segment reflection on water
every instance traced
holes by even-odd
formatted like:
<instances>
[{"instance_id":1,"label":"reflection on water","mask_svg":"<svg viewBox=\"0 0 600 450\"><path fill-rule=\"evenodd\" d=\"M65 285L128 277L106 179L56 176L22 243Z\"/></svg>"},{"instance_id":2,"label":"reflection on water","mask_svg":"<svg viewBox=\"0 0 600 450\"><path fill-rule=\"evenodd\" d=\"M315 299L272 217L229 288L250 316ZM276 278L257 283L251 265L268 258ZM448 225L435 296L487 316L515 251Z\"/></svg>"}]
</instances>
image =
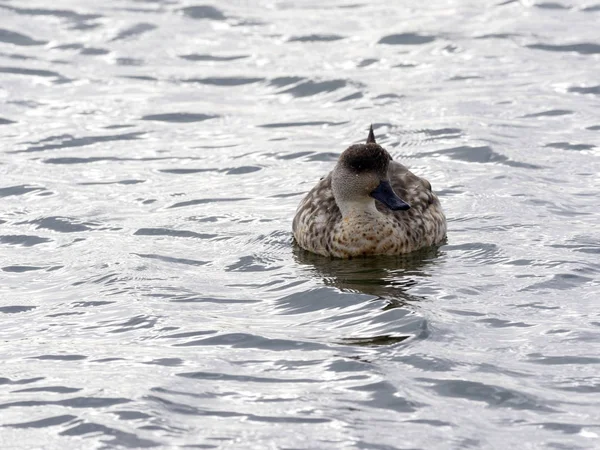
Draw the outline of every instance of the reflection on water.
<instances>
[{"instance_id":1,"label":"reflection on water","mask_svg":"<svg viewBox=\"0 0 600 450\"><path fill-rule=\"evenodd\" d=\"M365 294L364 301L376 304L376 309L379 313L378 322L383 316L390 326L386 329L378 328L384 334L365 335L365 333L340 338L339 343L368 346L390 345L402 342L410 338L424 338L428 335L426 320L415 312L415 307L424 297L411 294L411 288L417 283L416 278L428 277L427 266L434 264L440 252L438 247L427 248L407 255L364 258L356 258L349 260L332 259L310 253L294 245L294 260L305 273L307 277L320 279L325 286L330 286L345 292ZM360 321L367 323L370 315L360 315ZM297 301L297 306L306 310L306 306ZM388 315L393 314L393 319Z\"/></svg>"},{"instance_id":2,"label":"reflection on water","mask_svg":"<svg viewBox=\"0 0 600 450\"><path fill-rule=\"evenodd\" d=\"M382 298L389 302L389 307L398 307L418 302L421 298L410 293L410 288L417 283L416 278L429 277L428 267L436 262L443 253L439 247L431 247L405 255L370 258L355 258L348 261L323 257L304 250L295 245L293 254L296 263L307 272L307 276L321 278L324 285L335 287L341 290L365 294Z\"/></svg>"},{"instance_id":3,"label":"reflection on water","mask_svg":"<svg viewBox=\"0 0 600 450\"><path fill-rule=\"evenodd\" d=\"M5 448L155 448L484 449L506 448L585 449L599 447L599 255L600 123L598 116L598 5L561 2L473 1L390 2L302 1L211 2L118 0L113 2L0 0L0 362L0 440ZM448 217L448 244L411 255L333 261L293 247L290 224L300 199L333 165L346 146L361 141L371 122L379 140L395 158L432 183Z\"/></svg>"}]
</instances>

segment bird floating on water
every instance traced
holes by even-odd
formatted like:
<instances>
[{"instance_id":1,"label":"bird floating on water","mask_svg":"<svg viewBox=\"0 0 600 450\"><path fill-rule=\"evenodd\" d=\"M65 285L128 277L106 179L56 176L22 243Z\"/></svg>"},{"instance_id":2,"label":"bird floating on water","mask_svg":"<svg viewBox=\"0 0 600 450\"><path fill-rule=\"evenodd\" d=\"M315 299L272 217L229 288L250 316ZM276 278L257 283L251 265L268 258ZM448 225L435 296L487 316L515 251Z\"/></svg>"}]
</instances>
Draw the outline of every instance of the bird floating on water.
<instances>
[{"instance_id":1,"label":"bird floating on water","mask_svg":"<svg viewBox=\"0 0 600 450\"><path fill-rule=\"evenodd\" d=\"M373 255L399 255L441 243L446 235L446 220L437 196L432 192L431 185L426 179L416 176L403 165L393 160L390 154L377 143L371 125L366 143L353 145L342 153L333 171L319 181L300 203L293 221L293 234L298 245L304 249L325 256L343 258Z\"/></svg>"}]
</instances>

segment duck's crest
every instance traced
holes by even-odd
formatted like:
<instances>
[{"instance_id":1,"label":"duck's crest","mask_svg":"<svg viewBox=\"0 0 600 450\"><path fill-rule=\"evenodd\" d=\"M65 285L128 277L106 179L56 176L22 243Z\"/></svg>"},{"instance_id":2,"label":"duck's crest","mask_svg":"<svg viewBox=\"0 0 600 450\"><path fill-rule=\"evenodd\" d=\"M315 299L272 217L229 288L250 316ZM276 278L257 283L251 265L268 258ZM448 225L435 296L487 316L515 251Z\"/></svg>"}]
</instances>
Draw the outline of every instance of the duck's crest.
<instances>
[{"instance_id":1,"label":"duck's crest","mask_svg":"<svg viewBox=\"0 0 600 450\"><path fill-rule=\"evenodd\" d=\"M366 141L367 144L373 143L374 145L376 142L372 125L371 123L370 127L368 137Z\"/></svg>"}]
</instances>

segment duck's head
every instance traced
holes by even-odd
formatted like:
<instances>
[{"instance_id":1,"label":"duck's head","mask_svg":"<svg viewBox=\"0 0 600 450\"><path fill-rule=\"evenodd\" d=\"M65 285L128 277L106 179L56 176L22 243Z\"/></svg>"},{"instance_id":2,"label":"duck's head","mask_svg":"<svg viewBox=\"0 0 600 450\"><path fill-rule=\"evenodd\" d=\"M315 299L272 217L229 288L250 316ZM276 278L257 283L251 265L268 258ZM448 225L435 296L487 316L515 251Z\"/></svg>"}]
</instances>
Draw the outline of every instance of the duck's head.
<instances>
[{"instance_id":1,"label":"duck's head","mask_svg":"<svg viewBox=\"0 0 600 450\"><path fill-rule=\"evenodd\" d=\"M346 205L365 205L372 204L374 198L393 211L410 209L410 205L395 194L391 186L388 176L388 169L389 163L392 159L389 153L382 147L376 143L372 127L371 126L366 143L353 145L344 151L340 157L332 175L332 187L334 196L338 205L344 211Z\"/></svg>"}]
</instances>

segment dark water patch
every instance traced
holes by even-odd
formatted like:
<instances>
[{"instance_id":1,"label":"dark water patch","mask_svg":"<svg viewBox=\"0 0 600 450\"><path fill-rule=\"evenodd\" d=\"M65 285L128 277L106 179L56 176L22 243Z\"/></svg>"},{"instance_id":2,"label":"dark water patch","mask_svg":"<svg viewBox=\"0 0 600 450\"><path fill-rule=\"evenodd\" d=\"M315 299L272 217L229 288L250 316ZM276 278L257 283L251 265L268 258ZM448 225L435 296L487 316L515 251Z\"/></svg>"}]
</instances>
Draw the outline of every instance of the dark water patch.
<instances>
[{"instance_id":1,"label":"dark water patch","mask_svg":"<svg viewBox=\"0 0 600 450\"><path fill-rule=\"evenodd\" d=\"M393 93L388 93L386 94L382 94L378 95L373 99L400 99L404 97L405 96Z\"/></svg>"},{"instance_id":2,"label":"dark water patch","mask_svg":"<svg viewBox=\"0 0 600 450\"><path fill-rule=\"evenodd\" d=\"M116 62L117 65L124 66L141 66L145 63L143 59L135 58L116 58L115 62Z\"/></svg>"},{"instance_id":3,"label":"dark water patch","mask_svg":"<svg viewBox=\"0 0 600 450\"><path fill-rule=\"evenodd\" d=\"M54 50L80 50L86 47L82 44L78 43L72 43L70 44L63 44L51 47Z\"/></svg>"},{"instance_id":4,"label":"dark water patch","mask_svg":"<svg viewBox=\"0 0 600 450\"><path fill-rule=\"evenodd\" d=\"M91 47L84 47L80 52L80 54L84 55L93 56L105 55L110 53L110 51L106 49Z\"/></svg>"},{"instance_id":5,"label":"dark water patch","mask_svg":"<svg viewBox=\"0 0 600 450\"><path fill-rule=\"evenodd\" d=\"M305 151L301 152L297 152L290 154L277 155L276 158L282 160L289 160L301 158L310 155L311 155L315 152L309 151Z\"/></svg>"},{"instance_id":6,"label":"dark water patch","mask_svg":"<svg viewBox=\"0 0 600 450\"><path fill-rule=\"evenodd\" d=\"M380 61L378 60L380 59L368 58L363 60L357 64L357 67L363 68L361 67L367 67Z\"/></svg>"},{"instance_id":7,"label":"dark water patch","mask_svg":"<svg viewBox=\"0 0 600 450\"><path fill-rule=\"evenodd\" d=\"M26 35L20 33L5 29L0 29L0 42L2 42L20 46L32 46L43 45L48 42L34 39Z\"/></svg>"},{"instance_id":8,"label":"dark water patch","mask_svg":"<svg viewBox=\"0 0 600 450\"><path fill-rule=\"evenodd\" d=\"M23 195L30 192L43 191L47 188L37 186L21 185L15 185L17 186L12 186L4 188L0 188L0 197L19 196Z\"/></svg>"},{"instance_id":9,"label":"dark water patch","mask_svg":"<svg viewBox=\"0 0 600 450\"><path fill-rule=\"evenodd\" d=\"M600 85L595 85L597 86L582 87L578 87L574 86L568 88L568 92L572 92L582 94L587 94L600 95Z\"/></svg>"},{"instance_id":10,"label":"dark water patch","mask_svg":"<svg viewBox=\"0 0 600 450\"><path fill-rule=\"evenodd\" d=\"M283 128L294 127L315 126L321 126L326 125L335 126L344 124L349 123L348 121L340 122L316 121L306 121L304 122L290 122L270 123L259 125L257 127L266 128Z\"/></svg>"},{"instance_id":11,"label":"dark water patch","mask_svg":"<svg viewBox=\"0 0 600 450\"><path fill-rule=\"evenodd\" d=\"M113 301L82 301L78 302L74 302L72 307L79 308L88 307L92 307L103 306L116 303Z\"/></svg>"},{"instance_id":12,"label":"dark water patch","mask_svg":"<svg viewBox=\"0 0 600 450\"><path fill-rule=\"evenodd\" d=\"M32 407L53 405L60 406L64 406L74 408L102 408L131 402L131 399L119 398L111 398L93 397L76 397L64 400L50 401L19 401L0 404L0 409L7 409L15 407Z\"/></svg>"},{"instance_id":13,"label":"dark water patch","mask_svg":"<svg viewBox=\"0 0 600 450\"><path fill-rule=\"evenodd\" d=\"M599 12L600 10L600 4L595 4L597 5L593 5L583 8L582 11L587 12Z\"/></svg>"},{"instance_id":14,"label":"dark water patch","mask_svg":"<svg viewBox=\"0 0 600 450\"><path fill-rule=\"evenodd\" d=\"M488 146L473 147L469 146L463 146L447 149L443 149L431 152L420 153L418 156L424 155L428 156L437 155L445 155L451 159L456 160L473 163L498 163L510 166L531 169L539 169L542 167L537 165L510 160L507 156L497 153Z\"/></svg>"},{"instance_id":15,"label":"dark water patch","mask_svg":"<svg viewBox=\"0 0 600 450\"><path fill-rule=\"evenodd\" d=\"M294 36L288 39L288 42L328 42L341 40L346 37L340 35L334 34L308 34L310 35Z\"/></svg>"},{"instance_id":16,"label":"dark water patch","mask_svg":"<svg viewBox=\"0 0 600 450\"><path fill-rule=\"evenodd\" d=\"M159 358L148 362L144 362L143 364L152 365L157 365L169 367L173 367L182 365L185 361L179 358Z\"/></svg>"},{"instance_id":17,"label":"dark water patch","mask_svg":"<svg viewBox=\"0 0 600 450\"><path fill-rule=\"evenodd\" d=\"M572 144L568 142L554 142L552 143L547 143L544 147L554 148L566 150L574 150L578 151L587 150L595 148L595 146L590 144Z\"/></svg>"},{"instance_id":18,"label":"dark water patch","mask_svg":"<svg viewBox=\"0 0 600 450\"><path fill-rule=\"evenodd\" d=\"M488 324L494 328L527 328L535 326L533 324L527 324L523 322L513 322L513 321L494 318L485 319L477 320L477 322L484 323Z\"/></svg>"},{"instance_id":19,"label":"dark water patch","mask_svg":"<svg viewBox=\"0 0 600 450\"><path fill-rule=\"evenodd\" d=\"M71 157L64 157L60 158L48 158L43 160L43 163L48 164L56 164L60 165L75 164L84 164L97 162L104 161L118 161L127 160L122 158L110 157L91 157L87 158Z\"/></svg>"},{"instance_id":20,"label":"dark water patch","mask_svg":"<svg viewBox=\"0 0 600 450\"><path fill-rule=\"evenodd\" d=\"M157 26L149 23L138 23L129 28L126 29L118 33L118 35L111 40L111 42L138 36L153 30L157 28Z\"/></svg>"},{"instance_id":21,"label":"dark water patch","mask_svg":"<svg viewBox=\"0 0 600 450\"><path fill-rule=\"evenodd\" d=\"M17 428L45 428L60 425L77 419L77 416L69 415L60 415L38 420L27 422L15 423L3 425L6 427Z\"/></svg>"},{"instance_id":22,"label":"dark water patch","mask_svg":"<svg viewBox=\"0 0 600 450\"><path fill-rule=\"evenodd\" d=\"M418 66L416 64L408 63L402 63L392 66L394 68L413 68Z\"/></svg>"},{"instance_id":23,"label":"dark water patch","mask_svg":"<svg viewBox=\"0 0 600 450\"><path fill-rule=\"evenodd\" d=\"M120 129L127 128L131 128L135 125L119 124L113 124L115 125L110 125L102 127L102 128L107 129Z\"/></svg>"},{"instance_id":24,"label":"dark water patch","mask_svg":"<svg viewBox=\"0 0 600 450\"><path fill-rule=\"evenodd\" d=\"M430 129L417 130L415 131L424 134L429 138L426 140L430 141L440 139L455 139L461 137L463 134L463 130L456 128L443 128L439 129Z\"/></svg>"},{"instance_id":25,"label":"dark water patch","mask_svg":"<svg viewBox=\"0 0 600 450\"><path fill-rule=\"evenodd\" d=\"M137 315L123 322L117 321L113 321L99 325L93 325L84 328L87 329L112 328L118 327L118 328L107 331L114 334L153 328L158 321L158 318L146 315Z\"/></svg>"},{"instance_id":26,"label":"dark water patch","mask_svg":"<svg viewBox=\"0 0 600 450\"><path fill-rule=\"evenodd\" d=\"M475 39L510 39L512 38L521 36L520 34L512 33L494 33L490 34L487 34L479 36L476 36Z\"/></svg>"},{"instance_id":27,"label":"dark water patch","mask_svg":"<svg viewBox=\"0 0 600 450\"><path fill-rule=\"evenodd\" d=\"M571 8L560 3L552 2L545 2L541 3L537 3L532 6L542 9L569 9Z\"/></svg>"},{"instance_id":28,"label":"dark water patch","mask_svg":"<svg viewBox=\"0 0 600 450\"><path fill-rule=\"evenodd\" d=\"M182 264L193 266L202 266L207 264L211 261L204 261L181 258L178 258L161 255L155 254L146 254L132 253L142 258L151 259L157 260L169 263Z\"/></svg>"},{"instance_id":29,"label":"dark water patch","mask_svg":"<svg viewBox=\"0 0 600 450\"><path fill-rule=\"evenodd\" d=\"M595 126L590 126L586 128L587 130L594 131L600 131L600 125L593 125Z\"/></svg>"},{"instance_id":30,"label":"dark water patch","mask_svg":"<svg viewBox=\"0 0 600 450\"><path fill-rule=\"evenodd\" d=\"M204 330L200 331L184 332L168 335L162 336L162 338L171 339L177 339L191 337L199 336L203 336L216 333L216 331L208 330L210 331Z\"/></svg>"},{"instance_id":31,"label":"dark water patch","mask_svg":"<svg viewBox=\"0 0 600 450\"><path fill-rule=\"evenodd\" d=\"M347 86L348 83L344 80L333 80L318 82L310 80L299 84L291 88L278 92L280 94L289 94L295 97L302 98L335 91Z\"/></svg>"},{"instance_id":32,"label":"dark water patch","mask_svg":"<svg viewBox=\"0 0 600 450\"><path fill-rule=\"evenodd\" d=\"M18 67L5 67L0 67L0 73L5 73L18 75L33 76L51 78L56 78L56 82L64 83L72 81L57 72L47 70L31 69L24 68Z\"/></svg>"},{"instance_id":33,"label":"dark water patch","mask_svg":"<svg viewBox=\"0 0 600 450\"><path fill-rule=\"evenodd\" d=\"M366 295L357 293L344 293L329 287L322 287L314 289L298 292L277 299L278 314L286 315L303 314L310 313L327 309L342 309L364 304Z\"/></svg>"},{"instance_id":34,"label":"dark water patch","mask_svg":"<svg viewBox=\"0 0 600 450\"><path fill-rule=\"evenodd\" d=\"M441 358L430 355L422 355L414 354L397 358L397 360L412 367L426 371L445 372L451 372L458 364L445 358Z\"/></svg>"},{"instance_id":35,"label":"dark water patch","mask_svg":"<svg viewBox=\"0 0 600 450\"><path fill-rule=\"evenodd\" d=\"M95 136L75 137L71 135L65 135L53 136L46 138L41 141L32 143L34 145L27 148L25 150L13 151L10 153L36 152L68 148L74 148L88 146L100 143L119 141L125 141L136 140L145 135L145 132L132 132L122 134ZM44 144L42 145L35 145L36 144ZM51 143L44 143L46 142L53 142Z\"/></svg>"},{"instance_id":36,"label":"dark water patch","mask_svg":"<svg viewBox=\"0 0 600 450\"><path fill-rule=\"evenodd\" d=\"M270 261L267 261L260 257L256 256L251 256L249 255L240 257L237 262L226 267L226 271L230 272L234 272L238 271L243 272L257 272L270 271L275 270L280 268L280 266L270 266Z\"/></svg>"},{"instance_id":37,"label":"dark water patch","mask_svg":"<svg viewBox=\"0 0 600 450\"><path fill-rule=\"evenodd\" d=\"M86 186L105 185L131 185L140 184L146 182L146 180L140 180L130 179L128 180L123 180L108 182L87 182L78 183L76 184Z\"/></svg>"},{"instance_id":38,"label":"dark water patch","mask_svg":"<svg viewBox=\"0 0 600 450\"><path fill-rule=\"evenodd\" d=\"M86 314L83 312L62 312L64 313L61 313L49 314L44 317L49 317L53 318L55 317L74 316Z\"/></svg>"},{"instance_id":39,"label":"dark water patch","mask_svg":"<svg viewBox=\"0 0 600 450\"><path fill-rule=\"evenodd\" d=\"M172 157L159 157L137 158L128 158L112 157L109 156L105 157L92 157L84 158L74 157L52 158L48 158L41 161L46 164L85 164L99 162L103 161L132 162L160 161L177 159ZM199 158L187 157L183 159L197 159Z\"/></svg>"},{"instance_id":40,"label":"dark water patch","mask_svg":"<svg viewBox=\"0 0 600 450\"><path fill-rule=\"evenodd\" d=\"M225 173L228 175L241 175L245 174L252 173L262 170L262 167L254 166L239 166L241 167L229 168L231 169L226 169Z\"/></svg>"},{"instance_id":41,"label":"dark water patch","mask_svg":"<svg viewBox=\"0 0 600 450\"><path fill-rule=\"evenodd\" d=\"M501 253L499 246L493 243L473 242L454 245L447 245L443 248L449 252L459 251L461 254L461 258L473 261L479 261L483 263L490 264L497 263L498 260Z\"/></svg>"},{"instance_id":42,"label":"dark water patch","mask_svg":"<svg viewBox=\"0 0 600 450\"><path fill-rule=\"evenodd\" d=\"M122 78L132 79L136 80L149 81L158 81L158 78L150 76L132 75L128 76L122 76Z\"/></svg>"},{"instance_id":43,"label":"dark water patch","mask_svg":"<svg viewBox=\"0 0 600 450\"><path fill-rule=\"evenodd\" d=\"M410 401L399 395L399 392L393 384L387 381L379 381L377 382L348 388L351 390L369 393L370 400L356 402L362 405L380 409L388 409L396 412L409 413L417 411L419 407L426 406L416 402Z\"/></svg>"},{"instance_id":44,"label":"dark water patch","mask_svg":"<svg viewBox=\"0 0 600 450\"><path fill-rule=\"evenodd\" d=\"M34 382L40 381L45 379L45 377L39 377L22 379L12 380L8 378L4 378L0 377L0 385L18 385L36 383Z\"/></svg>"},{"instance_id":45,"label":"dark water patch","mask_svg":"<svg viewBox=\"0 0 600 450\"><path fill-rule=\"evenodd\" d=\"M120 421L121 420L134 420L147 419L152 418L152 416L148 414L137 411L124 410L120 410L118 411L111 411L111 413L117 415Z\"/></svg>"},{"instance_id":46,"label":"dark water patch","mask_svg":"<svg viewBox=\"0 0 600 450\"><path fill-rule=\"evenodd\" d=\"M12 53L0 52L0 57L3 57L16 60L25 61L35 61L39 60L39 58L23 55L25 54L16 53ZM60 63L59 61L51 61L54 62Z\"/></svg>"},{"instance_id":47,"label":"dark water patch","mask_svg":"<svg viewBox=\"0 0 600 450\"><path fill-rule=\"evenodd\" d=\"M183 112L179 113L172 113L158 114L148 115L141 117L141 120L154 121L168 122L181 123L186 123L199 122L219 117L218 115L211 115L195 113L186 113Z\"/></svg>"},{"instance_id":48,"label":"dark water patch","mask_svg":"<svg viewBox=\"0 0 600 450\"><path fill-rule=\"evenodd\" d=\"M185 169L179 168L175 169L159 169L159 172L166 173L184 175L189 174L193 174L207 172L219 172L219 169L211 168L187 168Z\"/></svg>"},{"instance_id":49,"label":"dark water patch","mask_svg":"<svg viewBox=\"0 0 600 450\"><path fill-rule=\"evenodd\" d=\"M402 33L400 34L394 34L385 36L378 41L379 44L396 45L421 45L430 43L436 40L434 36L423 35L415 33Z\"/></svg>"},{"instance_id":50,"label":"dark water patch","mask_svg":"<svg viewBox=\"0 0 600 450\"><path fill-rule=\"evenodd\" d=\"M481 79L484 77L473 75L466 75L464 76L454 76L448 79L447 81L460 81L476 79Z\"/></svg>"},{"instance_id":51,"label":"dark water patch","mask_svg":"<svg viewBox=\"0 0 600 450\"><path fill-rule=\"evenodd\" d=\"M414 337L410 335L396 336L386 334L386 335L373 336L369 337L344 338L340 339L340 343L346 345L353 345L361 347L369 347L388 346L398 344L403 342L412 337Z\"/></svg>"},{"instance_id":52,"label":"dark water patch","mask_svg":"<svg viewBox=\"0 0 600 450\"><path fill-rule=\"evenodd\" d=\"M455 426L452 423L438 420L434 419L415 419L411 420L408 420L405 422L421 424L430 425L434 427L442 427L446 426L451 427Z\"/></svg>"},{"instance_id":53,"label":"dark water patch","mask_svg":"<svg viewBox=\"0 0 600 450\"><path fill-rule=\"evenodd\" d=\"M311 161L315 161L328 162L337 161L339 157L339 153L329 152L317 152L319 153L314 153L308 156L307 160ZM291 195L295 195L297 194L293 194Z\"/></svg>"},{"instance_id":54,"label":"dark water patch","mask_svg":"<svg viewBox=\"0 0 600 450\"><path fill-rule=\"evenodd\" d=\"M18 224L28 224L26 223L37 225L36 229L46 229L62 233L67 233L80 232L92 230L92 226L96 226L99 224L86 222L87 223L81 223L76 219L65 217L52 216L54 217L47 217L27 222L22 222Z\"/></svg>"},{"instance_id":55,"label":"dark water patch","mask_svg":"<svg viewBox=\"0 0 600 450\"><path fill-rule=\"evenodd\" d=\"M125 358L113 357L111 358L103 358L95 360L93 360L90 362L103 363L118 361L123 361L127 360Z\"/></svg>"},{"instance_id":56,"label":"dark water patch","mask_svg":"<svg viewBox=\"0 0 600 450\"><path fill-rule=\"evenodd\" d=\"M0 125L8 125L13 124L18 122L14 121L0 117Z\"/></svg>"},{"instance_id":57,"label":"dark water patch","mask_svg":"<svg viewBox=\"0 0 600 450\"><path fill-rule=\"evenodd\" d=\"M265 81L265 78L247 77L209 77L205 78L196 78L184 79L180 82L189 83L196 83L217 86L230 87L234 86L238 86L257 83Z\"/></svg>"},{"instance_id":58,"label":"dark water patch","mask_svg":"<svg viewBox=\"0 0 600 450\"><path fill-rule=\"evenodd\" d=\"M551 117L569 115L574 113L574 111L568 110L557 109L553 109L553 110L544 111L536 113L528 114L519 117L524 118L528 118L547 117Z\"/></svg>"},{"instance_id":59,"label":"dark water patch","mask_svg":"<svg viewBox=\"0 0 600 450\"><path fill-rule=\"evenodd\" d=\"M140 228L133 234L140 236L157 236L180 237L185 238L206 239L210 239L218 236L217 234L203 233L198 233L186 230L179 230L164 228Z\"/></svg>"},{"instance_id":60,"label":"dark water patch","mask_svg":"<svg viewBox=\"0 0 600 450\"><path fill-rule=\"evenodd\" d=\"M112 272L114 273L103 274L99 276L95 276L89 277L83 281L77 281L72 283L73 286L78 286L83 284L87 284L91 283L96 284L101 284L109 286L110 285L123 281L128 278L122 278L119 272Z\"/></svg>"},{"instance_id":61,"label":"dark water patch","mask_svg":"<svg viewBox=\"0 0 600 450\"><path fill-rule=\"evenodd\" d=\"M600 45L592 43L578 43L580 44L558 45L542 44L538 44L526 45L527 48L556 52L573 52L578 53L583 55L600 54Z\"/></svg>"},{"instance_id":62,"label":"dark water patch","mask_svg":"<svg viewBox=\"0 0 600 450\"><path fill-rule=\"evenodd\" d=\"M90 434L108 436L112 439L102 441L109 446L107 448L148 448L162 445L158 442L146 439L143 439L132 433L126 432L100 424L89 422L85 422L68 429L60 432L59 435L64 436L82 436Z\"/></svg>"},{"instance_id":63,"label":"dark water patch","mask_svg":"<svg viewBox=\"0 0 600 450\"><path fill-rule=\"evenodd\" d=\"M420 378L416 380L431 383L430 388L443 397L458 398L485 403L492 407L503 407L518 410L525 410L549 412L555 411L546 405L540 400L530 395L511 389L506 388L499 386L464 380L456 380Z\"/></svg>"},{"instance_id":64,"label":"dark water patch","mask_svg":"<svg viewBox=\"0 0 600 450\"><path fill-rule=\"evenodd\" d=\"M569 273L554 274L549 280L533 284L527 287L522 289L522 291L535 291L537 292L543 289L556 290L569 290L580 285L589 283L593 280L591 278Z\"/></svg>"},{"instance_id":65,"label":"dark water patch","mask_svg":"<svg viewBox=\"0 0 600 450\"><path fill-rule=\"evenodd\" d=\"M6 272L15 273L21 273L33 271L43 270L45 267L32 266L20 265L10 265L12 266L8 266L2 267L2 271Z\"/></svg>"},{"instance_id":66,"label":"dark water patch","mask_svg":"<svg viewBox=\"0 0 600 450\"><path fill-rule=\"evenodd\" d=\"M550 365L591 365L600 364L600 358L598 357L573 356L569 355L559 356L545 356L538 353L526 355L529 357L529 361L537 364Z\"/></svg>"},{"instance_id":67,"label":"dark water patch","mask_svg":"<svg viewBox=\"0 0 600 450\"><path fill-rule=\"evenodd\" d=\"M579 434L583 430L584 426L566 423L548 422L541 423L534 423L530 425L547 430L554 431L558 431L565 434Z\"/></svg>"},{"instance_id":68,"label":"dark water patch","mask_svg":"<svg viewBox=\"0 0 600 450\"><path fill-rule=\"evenodd\" d=\"M344 97L336 101L337 102L344 102L358 99L363 98L363 96L362 92L358 92L351 94Z\"/></svg>"},{"instance_id":69,"label":"dark water patch","mask_svg":"<svg viewBox=\"0 0 600 450\"><path fill-rule=\"evenodd\" d=\"M222 346L236 348L247 348L258 349L268 351L286 351L297 350L306 351L317 350L327 348L323 345L310 342L282 339L266 338L261 336L245 333L224 333L219 335L174 345L178 347L199 346ZM302 382L298 378L293 382ZM189 379L194 376L188 376Z\"/></svg>"},{"instance_id":70,"label":"dark water patch","mask_svg":"<svg viewBox=\"0 0 600 450\"><path fill-rule=\"evenodd\" d=\"M245 55L223 56L219 56L207 54L190 54L186 55L180 55L179 57L186 60L193 61L207 61L226 62L231 61L248 58L251 55Z\"/></svg>"},{"instance_id":71,"label":"dark water patch","mask_svg":"<svg viewBox=\"0 0 600 450\"><path fill-rule=\"evenodd\" d=\"M82 14L69 10L52 9L34 8L22 8L6 5L0 5L0 8L7 9L18 14L33 16L49 16L71 20L78 22L83 22L100 18L104 16L97 14Z\"/></svg>"},{"instance_id":72,"label":"dark water patch","mask_svg":"<svg viewBox=\"0 0 600 450\"><path fill-rule=\"evenodd\" d=\"M181 9L184 15L193 19L223 20L227 19L226 18L225 14L220 10L212 6L206 5L199 5L195 6L192 6Z\"/></svg>"},{"instance_id":73,"label":"dark water patch","mask_svg":"<svg viewBox=\"0 0 600 450\"><path fill-rule=\"evenodd\" d=\"M177 376L190 379L200 380L223 381L229 381L238 382L243 384L248 383L296 383L294 382L303 383L320 383L320 380L308 378L301 378L291 379L281 378L261 377L245 375L229 374L218 372L209 372L199 371L197 372L188 372L175 374Z\"/></svg>"},{"instance_id":74,"label":"dark water patch","mask_svg":"<svg viewBox=\"0 0 600 450\"><path fill-rule=\"evenodd\" d=\"M534 308L540 310L557 310L561 308L558 306L548 306L543 303L544 302L529 302L527 303L515 305L516 308Z\"/></svg>"},{"instance_id":75,"label":"dark water patch","mask_svg":"<svg viewBox=\"0 0 600 450\"><path fill-rule=\"evenodd\" d=\"M169 206L168 208L175 208L193 206L203 204L213 203L230 202L234 202L248 200L251 198L244 197L242 198L211 198L192 200L183 202L179 202Z\"/></svg>"},{"instance_id":76,"label":"dark water patch","mask_svg":"<svg viewBox=\"0 0 600 450\"><path fill-rule=\"evenodd\" d=\"M269 81L269 85L277 87L283 87L298 83L306 79L303 77L287 76L289 77L280 77L272 79Z\"/></svg>"},{"instance_id":77,"label":"dark water patch","mask_svg":"<svg viewBox=\"0 0 600 450\"><path fill-rule=\"evenodd\" d=\"M14 314L24 312L26 312L34 309L38 307L36 306L15 305L11 306L0 306L0 313L5 314ZM3 378L0 378L0 384L4 384L2 382Z\"/></svg>"},{"instance_id":78,"label":"dark water patch","mask_svg":"<svg viewBox=\"0 0 600 450\"><path fill-rule=\"evenodd\" d=\"M595 378L572 378L569 380L562 383L568 383L568 385L560 384L562 385L554 385L555 388L562 391L571 392L583 393L585 394L600 393L600 382Z\"/></svg>"},{"instance_id":79,"label":"dark water patch","mask_svg":"<svg viewBox=\"0 0 600 450\"><path fill-rule=\"evenodd\" d=\"M27 392L47 392L64 394L77 392L81 390L80 388L72 388L61 386L44 386L46 387L28 388L11 391L14 392L20 392L18 393Z\"/></svg>"},{"instance_id":80,"label":"dark water patch","mask_svg":"<svg viewBox=\"0 0 600 450\"><path fill-rule=\"evenodd\" d=\"M82 355L78 355L74 354L76 355L43 355L29 358L32 359L45 360L68 361L77 361L85 359L87 359L87 356Z\"/></svg>"},{"instance_id":81,"label":"dark water patch","mask_svg":"<svg viewBox=\"0 0 600 450\"><path fill-rule=\"evenodd\" d=\"M95 56L110 54L110 50L102 48L90 47L86 47L85 45L78 43L74 43L70 44L64 44L53 47L51 49L64 50L79 50L80 55Z\"/></svg>"}]
</instances>

